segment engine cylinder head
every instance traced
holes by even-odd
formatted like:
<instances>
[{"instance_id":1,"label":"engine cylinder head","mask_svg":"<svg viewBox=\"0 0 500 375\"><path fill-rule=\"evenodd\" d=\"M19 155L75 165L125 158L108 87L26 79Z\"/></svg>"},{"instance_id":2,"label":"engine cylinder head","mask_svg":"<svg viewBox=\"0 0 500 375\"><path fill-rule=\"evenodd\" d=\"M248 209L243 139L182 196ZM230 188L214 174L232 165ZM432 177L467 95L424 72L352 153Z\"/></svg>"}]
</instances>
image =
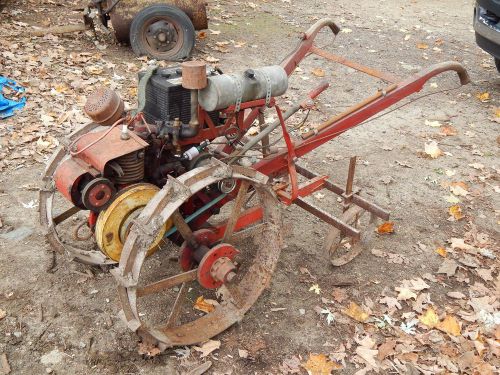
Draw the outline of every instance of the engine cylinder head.
<instances>
[{"instance_id":1,"label":"engine cylinder head","mask_svg":"<svg viewBox=\"0 0 500 375\"><path fill-rule=\"evenodd\" d=\"M144 157L143 150L138 152L134 152L115 159L116 162L120 167L123 173L120 175L114 178L115 184L128 184L137 182L143 180L145 172Z\"/></svg>"},{"instance_id":2,"label":"engine cylinder head","mask_svg":"<svg viewBox=\"0 0 500 375\"><path fill-rule=\"evenodd\" d=\"M93 92L87 99L84 109L85 113L95 122L102 125L111 125L113 124L122 117L124 110L124 102L117 93L110 89L102 87Z\"/></svg>"}]
</instances>

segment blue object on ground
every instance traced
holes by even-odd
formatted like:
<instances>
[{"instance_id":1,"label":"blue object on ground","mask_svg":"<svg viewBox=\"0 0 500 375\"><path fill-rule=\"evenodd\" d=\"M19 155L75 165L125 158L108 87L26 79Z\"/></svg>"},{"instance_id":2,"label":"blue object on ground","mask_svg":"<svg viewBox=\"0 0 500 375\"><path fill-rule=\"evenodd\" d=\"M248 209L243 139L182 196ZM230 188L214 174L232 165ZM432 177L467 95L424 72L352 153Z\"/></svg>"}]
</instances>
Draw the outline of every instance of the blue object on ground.
<instances>
[{"instance_id":1,"label":"blue object on ground","mask_svg":"<svg viewBox=\"0 0 500 375\"><path fill-rule=\"evenodd\" d=\"M3 91L3 87L6 86L18 93L22 93L26 90L14 81L10 79L0 76L0 119L4 119L10 117L14 115L14 111L22 109L25 106L26 100L25 96L18 101L11 100L4 97L2 93Z\"/></svg>"}]
</instances>

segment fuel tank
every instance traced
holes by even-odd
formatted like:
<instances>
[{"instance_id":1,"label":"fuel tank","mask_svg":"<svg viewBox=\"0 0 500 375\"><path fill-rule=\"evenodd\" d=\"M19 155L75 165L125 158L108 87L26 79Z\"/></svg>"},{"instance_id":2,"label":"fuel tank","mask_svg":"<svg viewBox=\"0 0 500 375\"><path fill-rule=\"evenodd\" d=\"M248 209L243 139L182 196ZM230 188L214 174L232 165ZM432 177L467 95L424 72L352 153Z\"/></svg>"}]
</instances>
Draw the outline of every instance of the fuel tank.
<instances>
[{"instance_id":1,"label":"fuel tank","mask_svg":"<svg viewBox=\"0 0 500 375\"><path fill-rule=\"evenodd\" d=\"M216 110L220 110L236 104L240 97L242 102L244 102L266 98L268 94L273 97L283 95L288 88L288 77L284 69L278 65L254 69L250 69L242 73L230 74L225 74L209 77L207 87L199 92L199 102L202 108L209 112Z\"/></svg>"}]
</instances>

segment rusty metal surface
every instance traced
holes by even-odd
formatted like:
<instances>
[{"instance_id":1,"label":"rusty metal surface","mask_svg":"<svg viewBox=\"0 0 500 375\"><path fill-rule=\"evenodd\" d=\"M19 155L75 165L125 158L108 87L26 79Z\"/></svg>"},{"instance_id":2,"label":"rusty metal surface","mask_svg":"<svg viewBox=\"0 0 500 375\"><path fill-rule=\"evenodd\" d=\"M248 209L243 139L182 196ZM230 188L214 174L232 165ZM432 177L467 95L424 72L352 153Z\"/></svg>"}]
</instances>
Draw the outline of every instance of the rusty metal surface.
<instances>
[{"instance_id":1,"label":"rusty metal surface","mask_svg":"<svg viewBox=\"0 0 500 375\"><path fill-rule=\"evenodd\" d=\"M206 63L202 61L188 61L181 64L182 72L182 86L187 89L196 90L200 90L206 87L208 82L207 77Z\"/></svg>"},{"instance_id":2,"label":"rusty metal surface","mask_svg":"<svg viewBox=\"0 0 500 375\"><path fill-rule=\"evenodd\" d=\"M303 198L299 197L292 202L315 216L319 218L323 221L333 226L342 232L347 234L352 237L358 239L360 238L360 231L342 220L335 217L320 208L314 206L305 201Z\"/></svg>"},{"instance_id":3,"label":"rusty metal surface","mask_svg":"<svg viewBox=\"0 0 500 375\"><path fill-rule=\"evenodd\" d=\"M390 213L386 210L358 195L357 193L352 196L352 202L380 218L387 221L390 217ZM324 187L328 190L338 195L342 196L345 192L343 188L328 179L324 181ZM321 176L299 165L296 165L297 172L303 176L310 179Z\"/></svg>"},{"instance_id":4,"label":"rusty metal surface","mask_svg":"<svg viewBox=\"0 0 500 375\"><path fill-rule=\"evenodd\" d=\"M156 345L162 349L178 345L187 345L202 342L216 335L241 319L247 310L253 305L264 289L268 286L282 247L281 226L281 212L275 194L267 185L267 178L250 169L239 168L231 168L223 163L212 159L210 164L190 171L176 179L172 178L143 211L138 220L139 225L133 227L125 245L119 267L112 272L119 284L119 295L123 310L122 315L130 328L139 334L143 341ZM247 270L234 281L223 287L227 289L230 297L212 312L187 323L175 325L169 317L164 325L150 326L138 309L138 297L176 286L193 279L194 274L191 270L137 289L136 286L140 283L141 271L145 265L145 254L148 244L155 235L164 221L174 215L182 204L194 194L202 189L228 177L248 181L256 192L261 206L265 211L263 217L265 227L254 240L259 245ZM182 229L183 237L192 238L192 231L185 225ZM176 317L178 306L177 298L170 316ZM240 213L233 208L231 218ZM162 311L168 310L161 306Z\"/></svg>"},{"instance_id":5,"label":"rusty metal surface","mask_svg":"<svg viewBox=\"0 0 500 375\"><path fill-rule=\"evenodd\" d=\"M133 132L129 132L130 138L126 140L121 139L121 130L116 127L109 131L109 133L102 140L97 141L107 131L102 131L89 133L81 137L76 143L76 152L83 150L78 156L82 160L103 173L107 163L110 161L145 148L149 145ZM93 142L94 144L88 148Z\"/></svg>"},{"instance_id":6,"label":"rusty metal surface","mask_svg":"<svg viewBox=\"0 0 500 375\"><path fill-rule=\"evenodd\" d=\"M55 189L54 182L54 174L63 159L68 156L66 148L62 146L56 150L46 166L42 179L43 186L41 188L39 194L39 207L40 221L46 239L53 249L61 254L67 255L69 259L74 259L82 263L93 265L99 265L114 264L115 262L107 258L101 252L92 249L84 250L71 245L61 235L58 231L58 225L74 216L80 210L73 207L61 213L54 214L54 201L55 195L59 192ZM70 143L82 135L94 130L99 125L94 123L89 123L79 128L68 136L68 140Z\"/></svg>"},{"instance_id":7,"label":"rusty metal surface","mask_svg":"<svg viewBox=\"0 0 500 375\"><path fill-rule=\"evenodd\" d=\"M121 190L119 195L111 204L108 208L100 213L95 228L95 235L96 241L99 247L104 254L111 259L118 262L121 256L124 241L127 236L129 228L133 220L160 189L152 184L141 183L133 185ZM150 255L157 251L162 243L165 232L172 226L172 222L167 222L152 243L146 255Z\"/></svg>"},{"instance_id":8,"label":"rusty metal surface","mask_svg":"<svg viewBox=\"0 0 500 375\"><path fill-rule=\"evenodd\" d=\"M372 76L383 80L390 83L395 83L400 81L399 78L389 73L384 72L368 67L356 62L347 59L341 56L336 55L313 46L311 49L311 52L317 55L327 59L349 67Z\"/></svg>"},{"instance_id":9,"label":"rusty metal surface","mask_svg":"<svg viewBox=\"0 0 500 375\"><path fill-rule=\"evenodd\" d=\"M96 123L104 125L111 125L113 124L122 117L124 110L124 102L116 92L108 88L102 87L90 94L84 107L84 112Z\"/></svg>"},{"instance_id":10,"label":"rusty metal surface","mask_svg":"<svg viewBox=\"0 0 500 375\"><path fill-rule=\"evenodd\" d=\"M325 247L329 254L330 260L333 265L338 267L347 264L360 254L364 248L360 240L355 238L349 238L349 242L351 246L349 250L346 254L338 256L337 253L343 245L344 238L349 236L334 226L327 236L325 243ZM356 226L360 217L365 211L360 207L354 205L342 214L342 221L349 225Z\"/></svg>"},{"instance_id":11,"label":"rusty metal surface","mask_svg":"<svg viewBox=\"0 0 500 375\"><path fill-rule=\"evenodd\" d=\"M130 26L135 15L144 8L151 5L160 3L169 5L173 5L184 11L191 20L196 30L203 30L208 28L207 6L205 0L171 0L167 1L147 0L121 0L110 13L111 24L112 24L117 40L124 43L128 43ZM107 5L109 6L112 4L113 0L108 0Z\"/></svg>"}]
</instances>

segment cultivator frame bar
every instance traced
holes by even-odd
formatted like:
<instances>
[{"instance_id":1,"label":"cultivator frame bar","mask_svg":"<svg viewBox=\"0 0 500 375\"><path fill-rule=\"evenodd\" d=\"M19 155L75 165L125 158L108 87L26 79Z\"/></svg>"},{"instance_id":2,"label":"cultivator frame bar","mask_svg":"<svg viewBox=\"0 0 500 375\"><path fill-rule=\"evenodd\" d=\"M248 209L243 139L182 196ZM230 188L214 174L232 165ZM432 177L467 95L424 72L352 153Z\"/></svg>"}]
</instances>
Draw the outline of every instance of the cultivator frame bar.
<instances>
[{"instance_id":1,"label":"cultivator frame bar","mask_svg":"<svg viewBox=\"0 0 500 375\"><path fill-rule=\"evenodd\" d=\"M284 116L277 104L273 101L266 107L274 107L279 120L270 128L281 128L287 148L274 155L269 155L252 167L258 171L269 176L288 174L290 183L275 190L281 202L287 205L295 204L334 227L333 233L338 233L338 236L350 236L354 243L360 239L360 231L352 226L349 222L356 222L358 217L365 211L383 220L389 220L389 212L359 195L360 189L353 190L354 173L356 161L351 159L346 187L345 189L329 180L327 176L319 175L297 164L298 159L348 130L355 127L408 96L421 90L427 81L440 74L449 71L457 72L461 85L471 82L468 74L462 65L456 62L446 62L434 65L405 80L401 80L390 73L382 72L328 52L316 46L313 41L323 28L328 28L336 35L341 31L332 19L321 19L302 35L301 41L296 48L281 64L290 77L302 60L310 54L347 66L361 72L389 83L387 87L379 90L372 96L351 107L344 112L334 116L310 131L302 135L302 140L297 142L292 140L285 124L285 120L300 109L308 109L312 100L328 87L329 83L323 83L309 94L304 101L293 106ZM304 198L321 189L326 189L342 198L344 209L343 219L337 218L307 202ZM251 124L262 112L265 107L262 102L248 103L248 107L253 108L243 122L243 125ZM346 263L345 259L340 261L332 259L332 264L338 266ZM306 182L298 184L298 175L308 178ZM270 141L263 136L262 141L263 148ZM234 157L243 153L235 151Z\"/></svg>"}]
</instances>

